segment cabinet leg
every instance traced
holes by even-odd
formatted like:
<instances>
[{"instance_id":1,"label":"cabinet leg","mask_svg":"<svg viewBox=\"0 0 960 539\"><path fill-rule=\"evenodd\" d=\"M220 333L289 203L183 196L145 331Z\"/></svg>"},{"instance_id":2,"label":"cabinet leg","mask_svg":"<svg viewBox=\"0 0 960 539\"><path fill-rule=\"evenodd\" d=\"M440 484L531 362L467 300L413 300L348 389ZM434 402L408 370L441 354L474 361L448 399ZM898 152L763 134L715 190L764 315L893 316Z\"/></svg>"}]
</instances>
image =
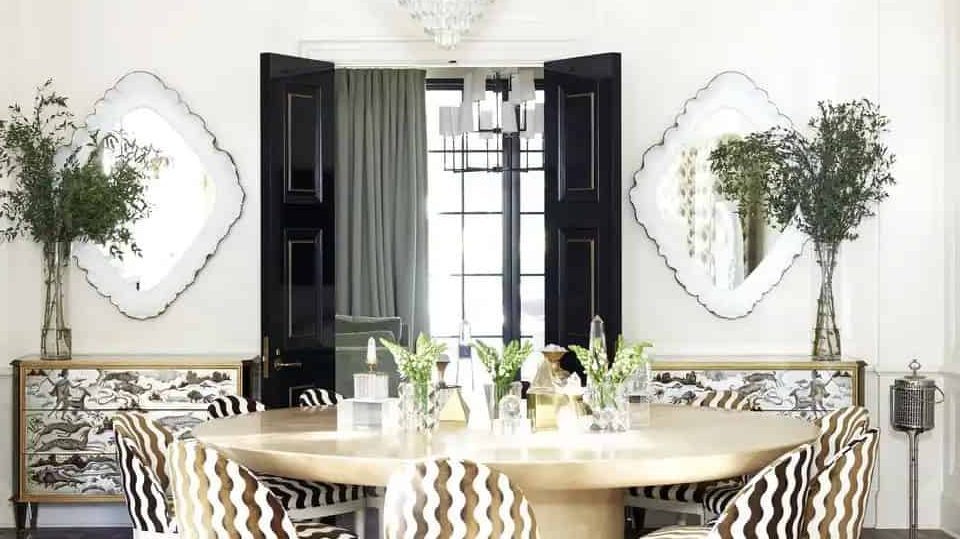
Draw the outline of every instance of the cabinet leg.
<instances>
[{"instance_id":1,"label":"cabinet leg","mask_svg":"<svg viewBox=\"0 0 960 539\"><path fill-rule=\"evenodd\" d=\"M25 529L27 514L27 504L22 502L14 502L14 506L15 526L18 531Z\"/></svg>"},{"instance_id":2,"label":"cabinet leg","mask_svg":"<svg viewBox=\"0 0 960 539\"><path fill-rule=\"evenodd\" d=\"M37 525L38 507L38 503L34 502L29 503L30 511L30 529L36 529Z\"/></svg>"}]
</instances>

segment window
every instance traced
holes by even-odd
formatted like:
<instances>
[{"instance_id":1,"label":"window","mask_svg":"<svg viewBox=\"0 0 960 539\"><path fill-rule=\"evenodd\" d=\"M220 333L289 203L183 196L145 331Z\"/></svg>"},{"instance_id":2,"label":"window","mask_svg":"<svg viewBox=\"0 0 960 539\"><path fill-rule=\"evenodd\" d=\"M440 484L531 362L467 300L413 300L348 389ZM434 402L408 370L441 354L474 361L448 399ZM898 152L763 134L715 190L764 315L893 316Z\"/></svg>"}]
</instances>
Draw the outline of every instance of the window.
<instances>
[{"instance_id":1,"label":"window","mask_svg":"<svg viewBox=\"0 0 960 539\"><path fill-rule=\"evenodd\" d=\"M455 82L428 80L426 97L429 189L430 324L433 337L446 341L452 356L456 354L461 321L469 321L472 337L498 347L505 341L520 339L533 341L535 351L542 348L544 336L544 176L542 170L543 150L542 135L531 138L512 135L469 133L467 161L469 168L486 168L490 165L505 164L504 170L457 172L445 170L444 152L452 143L440 136L440 106L458 106L461 101L461 89ZM492 109L506 92L494 84L488 84L487 99L480 107ZM543 92L537 90L537 102L543 103ZM451 156L447 153L446 166L454 165Z\"/></svg>"}]
</instances>

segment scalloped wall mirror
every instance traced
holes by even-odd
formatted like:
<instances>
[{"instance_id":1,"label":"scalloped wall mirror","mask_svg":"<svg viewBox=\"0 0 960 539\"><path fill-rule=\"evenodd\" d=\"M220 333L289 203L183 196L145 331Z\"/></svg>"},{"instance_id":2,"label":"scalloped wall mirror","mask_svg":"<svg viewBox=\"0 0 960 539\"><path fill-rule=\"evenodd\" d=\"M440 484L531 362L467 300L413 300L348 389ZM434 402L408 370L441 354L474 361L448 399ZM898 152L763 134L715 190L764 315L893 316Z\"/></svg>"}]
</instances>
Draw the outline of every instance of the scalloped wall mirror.
<instances>
[{"instance_id":1,"label":"scalloped wall mirror","mask_svg":"<svg viewBox=\"0 0 960 539\"><path fill-rule=\"evenodd\" d=\"M807 237L792 226L779 230L766 223L762 216L738 211L737 203L718 195L717 180L710 167L709 155L720 140L778 126L790 127L791 122L750 78L740 72L722 72L685 103L674 124L666 129L660 142L646 150L630 194L636 218L656 245L667 266L673 270L679 284L711 313L723 318L739 318L747 315L769 290L776 286L802 250Z\"/></svg>"},{"instance_id":2,"label":"scalloped wall mirror","mask_svg":"<svg viewBox=\"0 0 960 539\"><path fill-rule=\"evenodd\" d=\"M85 126L87 130L112 131L121 130L140 144L152 145L162 153L167 162L146 185L146 197L150 206L150 214L133 225L134 238L143 253L123 253L122 258L112 258L103 246L81 243L74 245L75 258L91 284L123 313L131 318L146 319L160 315L193 282L241 214L245 195L232 156L221 148L203 119L189 108L178 92L170 88L156 75L136 70L124 76L96 103L92 114L86 118Z\"/></svg>"}]
</instances>

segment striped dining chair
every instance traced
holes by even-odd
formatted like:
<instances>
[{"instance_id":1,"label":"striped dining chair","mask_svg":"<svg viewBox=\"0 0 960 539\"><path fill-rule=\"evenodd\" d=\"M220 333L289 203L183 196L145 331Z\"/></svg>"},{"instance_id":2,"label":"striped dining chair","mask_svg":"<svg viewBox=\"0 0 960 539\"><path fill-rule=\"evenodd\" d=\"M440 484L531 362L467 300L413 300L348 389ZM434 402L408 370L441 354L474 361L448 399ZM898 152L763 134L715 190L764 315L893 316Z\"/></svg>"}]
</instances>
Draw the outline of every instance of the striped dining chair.
<instances>
[{"instance_id":1,"label":"striped dining chair","mask_svg":"<svg viewBox=\"0 0 960 539\"><path fill-rule=\"evenodd\" d=\"M713 526L675 526L662 529L644 536L651 539L698 539L702 538L719 539L797 539L801 537L806 498L810 483L814 450L813 444L804 444L779 458L752 477L719 517Z\"/></svg>"},{"instance_id":2,"label":"striped dining chair","mask_svg":"<svg viewBox=\"0 0 960 539\"><path fill-rule=\"evenodd\" d=\"M859 539L865 514L867 500L878 455L879 429L873 428L861 434L845 445L842 450L827 460L823 468L813 477L804 513L804 527L807 537L814 539L826 538L837 539Z\"/></svg>"},{"instance_id":3,"label":"striped dining chair","mask_svg":"<svg viewBox=\"0 0 960 539\"><path fill-rule=\"evenodd\" d=\"M170 448L170 468L172 475L172 489L180 536L187 539L356 539L355 535L347 530L317 522L292 522L281 501L250 471L211 448L195 440L175 441Z\"/></svg>"},{"instance_id":4,"label":"striped dining chair","mask_svg":"<svg viewBox=\"0 0 960 539\"><path fill-rule=\"evenodd\" d=\"M308 408L334 406L343 400L343 396L335 392L319 388L308 389L301 393L298 399L299 406L302 408Z\"/></svg>"},{"instance_id":5,"label":"striped dining chair","mask_svg":"<svg viewBox=\"0 0 960 539\"><path fill-rule=\"evenodd\" d=\"M281 502L291 517L296 520L313 519L352 513L356 529L361 537L364 535L364 507L363 487L359 486L298 479L266 474L257 474L259 481L266 485ZM257 400L232 395L217 398L207 409L211 419L216 419L248 414L266 410L265 406Z\"/></svg>"},{"instance_id":6,"label":"striped dining chair","mask_svg":"<svg viewBox=\"0 0 960 539\"><path fill-rule=\"evenodd\" d=\"M133 539L154 539L178 537L172 507L168 502L169 482L165 456L167 447L172 440L170 433L140 412L118 412L113 421L121 479L121 489L133 526Z\"/></svg>"},{"instance_id":7,"label":"striped dining chair","mask_svg":"<svg viewBox=\"0 0 960 539\"><path fill-rule=\"evenodd\" d=\"M869 425L869 412L863 406L849 406L832 411L814 420L814 424L820 429L820 433L814 443L814 459L813 470L815 474L824 468L827 462L848 445L850 441L864 432ZM736 484L720 485L709 488L703 494L703 507L707 514L717 515L721 514L726 506L737 494L743 486Z\"/></svg>"},{"instance_id":8,"label":"striped dining chair","mask_svg":"<svg viewBox=\"0 0 960 539\"><path fill-rule=\"evenodd\" d=\"M266 407L259 401L245 397L236 395L228 395L219 397L212 401L207 408L209 419L217 419L230 417L265 411Z\"/></svg>"},{"instance_id":9,"label":"striped dining chair","mask_svg":"<svg viewBox=\"0 0 960 539\"><path fill-rule=\"evenodd\" d=\"M716 481L635 487L630 487L625 498L625 505L629 508L637 508L645 510L658 510L680 514L680 524L685 523L685 515L691 514L699 518L702 525L706 518L703 504L706 493L719 488L733 488L739 490L744 484L742 477ZM751 410L754 404L753 399L736 391L729 390L703 392L692 399L690 406L744 411ZM643 520L640 515L637 520Z\"/></svg>"},{"instance_id":10,"label":"striped dining chair","mask_svg":"<svg viewBox=\"0 0 960 539\"><path fill-rule=\"evenodd\" d=\"M534 511L520 488L505 475L484 465L468 461L452 459L426 460L405 466L391 477L387 488L385 501L386 539L422 539L426 538L465 539L497 538L502 539L536 539L539 535Z\"/></svg>"}]
</instances>

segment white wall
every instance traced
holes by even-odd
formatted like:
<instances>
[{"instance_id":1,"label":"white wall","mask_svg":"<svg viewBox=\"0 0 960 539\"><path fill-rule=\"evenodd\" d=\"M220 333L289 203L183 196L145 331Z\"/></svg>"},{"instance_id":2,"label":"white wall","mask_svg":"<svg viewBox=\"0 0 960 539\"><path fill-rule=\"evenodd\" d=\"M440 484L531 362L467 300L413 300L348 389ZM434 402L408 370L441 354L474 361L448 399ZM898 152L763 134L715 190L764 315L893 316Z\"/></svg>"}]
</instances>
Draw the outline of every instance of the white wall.
<instances>
[{"instance_id":1,"label":"white wall","mask_svg":"<svg viewBox=\"0 0 960 539\"><path fill-rule=\"evenodd\" d=\"M829 2L798 0L659 1L651 0L499 0L473 34L482 41L464 44L457 56L531 58L609 51L623 52L624 326L628 338L652 338L661 353L807 353L818 277L808 252L745 320L727 321L713 317L680 289L635 220L626 196L644 148L657 141L684 101L718 71L737 68L755 79L790 117L801 123L813 112L817 99L872 98L893 120L890 144L900 158L896 170L900 182L857 242L845 246L838 287L845 351L868 359L879 373L873 381L871 406L883 422L886 384L915 355L931 370L940 370L953 359L954 303L944 301L947 292L956 293L956 279L944 267L955 223L945 232L945 189L946 28L957 14L943 12L948 0L848 0ZM163 317L143 323L126 319L75 275L71 297L75 352L258 352L259 131L258 52L299 53L303 42L321 43L309 52L347 59L356 40L419 39L421 30L390 0L355 0L351 2L222 0L205 1L0 0L0 39L15 41L0 58L0 103L31 98L33 86L52 75L80 114L117 78L131 69L153 70L184 95L235 158L249 199L243 216L196 283ZM0 358L37 351L40 296L37 248L24 242L0 246L0 322L7 331L0 339ZM877 511L879 526L904 526L906 502L896 478L905 460L902 437L885 435ZM922 525L939 525L945 442L941 429L927 437L923 455L936 479L924 487ZM99 511L71 519L62 512L41 516L47 522L124 517ZM386 57L421 46L404 42L382 44ZM0 458L0 482L10 473ZM0 510L0 526L11 516Z\"/></svg>"}]
</instances>

